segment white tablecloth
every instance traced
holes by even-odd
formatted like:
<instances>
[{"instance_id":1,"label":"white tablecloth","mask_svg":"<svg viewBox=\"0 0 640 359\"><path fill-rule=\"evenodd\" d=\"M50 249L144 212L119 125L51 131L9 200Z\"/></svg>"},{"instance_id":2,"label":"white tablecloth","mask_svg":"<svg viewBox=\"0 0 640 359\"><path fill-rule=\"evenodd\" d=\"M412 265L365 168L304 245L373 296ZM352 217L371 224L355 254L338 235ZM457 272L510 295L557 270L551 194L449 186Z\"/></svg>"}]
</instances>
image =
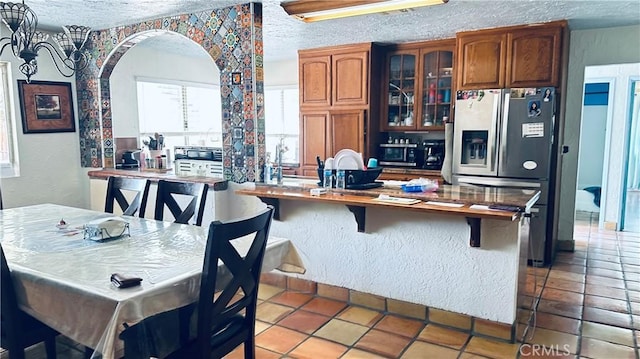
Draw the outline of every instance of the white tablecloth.
<instances>
[{"instance_id":1,"label":"white tablecloth","mask_svg":"<svg viewBox=\"0 0 640 359\"><path fill-rule=\"evenodd\" d=\"M123 216L130 225L130 236L108 241L96 241L85 239L80 228L86 223L112 214L49 204L0 210L0 238L9 266L12 271L21 308L66 336L95 349L108 359L122 355L122 342L117 336L123 329L122 323L134 324L149 316L186 305L197 300L208 228ZM284 270L303 273L305 269L289 240L271 237L268 242L263 265L263 272L278 268ZM114 272L143 278L141 286L119 289L111 284L110 277ZM233 244L243 256L249 248L250 240L238 239ZM65 230L57 229L56 225L62 217L70 226Z\"/></svg>"}]
</instances>

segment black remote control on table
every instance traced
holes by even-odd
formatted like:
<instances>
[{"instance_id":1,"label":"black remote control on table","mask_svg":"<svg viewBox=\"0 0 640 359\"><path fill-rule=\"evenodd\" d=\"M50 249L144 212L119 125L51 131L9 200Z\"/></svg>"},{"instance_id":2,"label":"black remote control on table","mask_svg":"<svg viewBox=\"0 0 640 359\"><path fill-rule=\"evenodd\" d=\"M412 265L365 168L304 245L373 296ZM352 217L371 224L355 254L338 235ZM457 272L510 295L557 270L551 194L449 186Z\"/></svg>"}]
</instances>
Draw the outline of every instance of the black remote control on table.
<instances>
[{"instance_id":1,"label":"black remote control on table","mask_svg":"<svg viewBox=\"0 0 640 359\"><path fill-rule=\"evenodd\" d=\"M493 205L489 205L488 208L493 209L509 211L514 212L520 212L521 210L521 208L517 206L510 205L494 204Z\"/></svg>"}]
</instances>

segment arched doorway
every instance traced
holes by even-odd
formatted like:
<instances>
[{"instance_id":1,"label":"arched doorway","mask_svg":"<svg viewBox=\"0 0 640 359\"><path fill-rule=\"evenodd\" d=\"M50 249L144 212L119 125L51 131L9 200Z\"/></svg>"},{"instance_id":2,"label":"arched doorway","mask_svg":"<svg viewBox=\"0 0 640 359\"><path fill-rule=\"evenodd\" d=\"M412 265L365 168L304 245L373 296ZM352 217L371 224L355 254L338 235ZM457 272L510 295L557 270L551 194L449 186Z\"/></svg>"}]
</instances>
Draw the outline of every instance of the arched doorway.
<instances>
[{"instance_id":1,"label":"arched doorway","mask_svg":"<svg viewBox=\"0 0 640 359\"><path fill-rule=\"evenodd\" d=\"M114 163L110 83L109 79L114 67L128 50L144 39L160 34L164 31L172 31L187 37L203 47L220 69L220 79L222 107L223 157L225 178L239 183L259 180L265 155L264 138L263 81L262 8L260 3L251 3L192 14L183 14L95 32L91 36L86 48L91 54L91 62L83 72L76 74L76 83L78 98L81 163L83 167L113 167Z\"/></svg>"}]
</instances>

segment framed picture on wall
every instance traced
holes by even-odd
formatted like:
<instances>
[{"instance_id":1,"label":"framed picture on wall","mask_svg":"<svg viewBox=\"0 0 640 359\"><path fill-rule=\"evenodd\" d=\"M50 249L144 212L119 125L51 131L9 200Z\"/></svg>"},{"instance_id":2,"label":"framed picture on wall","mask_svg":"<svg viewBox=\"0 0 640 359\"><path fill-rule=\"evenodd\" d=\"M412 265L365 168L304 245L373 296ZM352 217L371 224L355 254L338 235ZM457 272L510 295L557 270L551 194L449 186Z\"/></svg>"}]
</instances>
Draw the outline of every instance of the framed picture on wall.
<instances>
[{"instance_id":1,"label":"framed picture on wall","mask_svg":"<svg viewBox=\"0 0 640 359\"><path fill-rule=\"evenodd\" d=\"M75 123L72 92L70 83L60 82L34 81L28 83L24 80L18 80L18 90L19 94L23 128L23 133L42 133L65 132L75 132Z\"/></svg>"}]
</instances>

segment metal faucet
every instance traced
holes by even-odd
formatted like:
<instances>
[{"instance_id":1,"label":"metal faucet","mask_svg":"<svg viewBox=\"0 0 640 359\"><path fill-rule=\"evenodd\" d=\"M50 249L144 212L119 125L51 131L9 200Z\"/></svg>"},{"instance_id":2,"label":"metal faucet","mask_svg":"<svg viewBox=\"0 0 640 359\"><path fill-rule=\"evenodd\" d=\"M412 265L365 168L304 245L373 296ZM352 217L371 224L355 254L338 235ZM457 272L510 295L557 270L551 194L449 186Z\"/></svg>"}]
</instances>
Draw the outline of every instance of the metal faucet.
<instances>
[{"instance_id":1,"label":"metal faucet","mask_svg":"<svg viewBox=\"0 0 640 359\"><path fill-rule=\"evenodd\" d=\"M276 146L276 154L277 170L276 174L277 178L277 184L279 185L283 183L282 159L284 151L284 147L281 139L280 144L279 142Z\"/></svg>"}]
</instances>

